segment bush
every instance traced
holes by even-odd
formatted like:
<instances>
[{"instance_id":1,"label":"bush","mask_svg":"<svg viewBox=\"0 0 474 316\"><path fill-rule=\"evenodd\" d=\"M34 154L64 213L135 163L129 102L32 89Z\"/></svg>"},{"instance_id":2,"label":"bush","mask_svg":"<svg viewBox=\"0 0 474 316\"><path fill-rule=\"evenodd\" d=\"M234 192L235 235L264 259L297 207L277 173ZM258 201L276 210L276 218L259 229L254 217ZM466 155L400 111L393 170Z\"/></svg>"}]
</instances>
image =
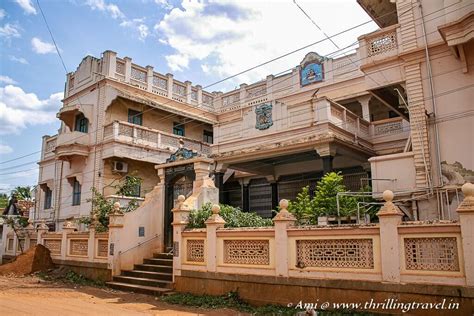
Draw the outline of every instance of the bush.
<instances>
[{"instance_id":1,"label":"bush","mask_svg":"<svg viewBox=\"0 0 474 316\"><path fill-rule=\"evenodd\" d=\"M273 224L272 219L265 219L253 212L244 212L238 208L233 207L228 205L221 204L220 216L226 221L225 227L257 227L272 226ZM212 214L211 207L212 209L212 203L207 203L200 209L191 211L189 215L189 222L186 228L202 228L206 227L205 222Z\"/></svg>"},{"instance_id":2,"label":"bush","mask_svg":"<svg viewBox=\"0 0 474 316\"><path fill-rule=\"evenodd\" d=\"M297 194L295 201L289 201L288 211L292 213L295 217L298 225L307 224L314 215L314 206L311 197L309 193L309 186L303 187L301 192Z\"/></svg>"}]
</instances>

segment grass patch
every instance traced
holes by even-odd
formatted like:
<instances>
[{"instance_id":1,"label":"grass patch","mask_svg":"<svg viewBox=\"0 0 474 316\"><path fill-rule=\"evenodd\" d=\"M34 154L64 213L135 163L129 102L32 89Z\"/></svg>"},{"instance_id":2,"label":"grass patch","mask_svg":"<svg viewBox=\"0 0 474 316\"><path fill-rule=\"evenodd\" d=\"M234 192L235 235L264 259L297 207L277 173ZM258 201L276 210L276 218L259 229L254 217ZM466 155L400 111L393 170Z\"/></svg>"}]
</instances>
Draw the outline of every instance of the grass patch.
<instances>
[{"instance_id":1,"label":"grass patch","mask_svg":"<svg viewBox=\"0 0 474 316\"><path fill-rule=\"evenodd\" d=\"M54 270L50 272L40 272L36 273L36 276L45 281L58 282L74 285L86 286L101 287L105 286L105 283L102 281L89 279L80 274L78 274L73 271L69 270L65 270L60 268L61 269Z\"/></svg>"},{"instance_id":2,"label":"grass patch","mask_svg":"<svg viewBox=\"0 0 474 316\"><path fill-rule=\"evenodd\" d=\"M278 315L291 316L305 311L300 309L296 309L293 307L288 307L277 305L253 306L241 300L237 292L229 292L228 294L220 296L202 295L195 295L187 293L178 293L161 297L161 300L167 303L187 306L192 307L197 307L211 309L229 308L255 315ZM317 311L317 316L367 316L374 315L376 314L370 313L347 311Z\"/></svg>"}]
</instances>

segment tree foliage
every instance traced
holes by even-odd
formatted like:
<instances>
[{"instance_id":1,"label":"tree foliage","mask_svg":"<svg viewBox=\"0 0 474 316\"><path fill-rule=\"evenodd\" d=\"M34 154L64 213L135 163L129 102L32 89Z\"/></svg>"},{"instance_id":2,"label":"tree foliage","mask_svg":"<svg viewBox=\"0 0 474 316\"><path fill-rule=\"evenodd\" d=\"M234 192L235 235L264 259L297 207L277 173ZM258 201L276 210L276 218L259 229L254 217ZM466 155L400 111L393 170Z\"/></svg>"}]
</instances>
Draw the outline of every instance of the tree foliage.
<instances>
[{"instance_id":1,"label":"tree foliage","mask_svg":"<svg viewBox=\"0 0 474 316\"><path fill-rule=\"evenodd\" d=\"M244 212L238 208L223 204L220 204L221 209L219 214L226 222L225 227L257 227L272 226L273 224L272 220L263 218L254 212ZM200 209L191 211L189 215L189 222L186 228L202 228L206 227L205 222L212 214L211 207L212 209L212 203L207 203Z\"/></svg>"},{"instance_id":2,"label":"tree foliage","mask_svg":"<svg viewBox=\"0 0 474 316\"><path fill-rule=\"evenodd\" d=\"M31 200L32 198L32 187L30 186L18 186L12 190L11 195L12 196L16 196L18 200Z\"/></svg>"},{"instance_id":3,"label":"tree foliage","mask_svg":"<svg viewBox=\"0 0 474 316\"><path fill-rule=\"evenodd\" d=\"M308 186L303 188L294 201L290 201L289 206L289 211L295 215L298 224L316 224L318 216L333 216L337 215L337 194L341 192L346 192L347 190L343 182L343 177L340 173L332 172L327 174L317 183L314 197L311 197ZM339 195L340 216L345 216L354 215L357 209L357 198L343 195Z\"/></svg>"}]
</instances>

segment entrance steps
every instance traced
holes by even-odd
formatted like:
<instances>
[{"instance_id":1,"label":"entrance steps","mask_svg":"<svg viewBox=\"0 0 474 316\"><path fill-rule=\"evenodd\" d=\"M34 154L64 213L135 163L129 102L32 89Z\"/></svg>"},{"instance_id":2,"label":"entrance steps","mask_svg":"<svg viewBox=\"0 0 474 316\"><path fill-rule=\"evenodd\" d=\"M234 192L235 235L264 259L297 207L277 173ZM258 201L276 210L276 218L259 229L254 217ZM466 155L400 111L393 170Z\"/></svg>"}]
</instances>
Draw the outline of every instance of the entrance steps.
<instances>
[{"instance_id":1,"label":"entrance steps","mask_svg":"<svg viewBox=\"0 0 474 316\"><path fill-rule=\"evenodd\" d=\"M143 264L135 264L133 270L123 271L120 276L114 276L112 282L107 282L107 285L114 289L132 292L152 295L157 296L163 295L172 291L173 261L172 255L165 253L155 253L152 258L144 259Z\"/></svg>"}]
</instances>

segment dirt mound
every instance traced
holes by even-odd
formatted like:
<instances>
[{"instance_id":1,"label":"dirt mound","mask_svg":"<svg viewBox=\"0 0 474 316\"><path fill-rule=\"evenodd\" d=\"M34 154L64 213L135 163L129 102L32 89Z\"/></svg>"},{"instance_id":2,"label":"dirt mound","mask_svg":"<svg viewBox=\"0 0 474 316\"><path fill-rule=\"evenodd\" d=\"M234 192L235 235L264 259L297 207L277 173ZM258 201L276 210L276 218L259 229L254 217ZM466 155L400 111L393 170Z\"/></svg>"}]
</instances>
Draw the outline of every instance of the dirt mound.
<instances>
[{"instance_id":1,"label":"dirt mound","mask_svg":"<svg viewBox=\"0 0 474 316\"><path fill-rule=\"evenodd\" d=\"M0 266L0 275L14 274L15 275L24 275L39 271L45 271L54 267L54 265L51 258L49 249L48 249L42 245L37 245L24 253L18 256L13 262L5 264Z\"/></svg>"}]
</instances>

